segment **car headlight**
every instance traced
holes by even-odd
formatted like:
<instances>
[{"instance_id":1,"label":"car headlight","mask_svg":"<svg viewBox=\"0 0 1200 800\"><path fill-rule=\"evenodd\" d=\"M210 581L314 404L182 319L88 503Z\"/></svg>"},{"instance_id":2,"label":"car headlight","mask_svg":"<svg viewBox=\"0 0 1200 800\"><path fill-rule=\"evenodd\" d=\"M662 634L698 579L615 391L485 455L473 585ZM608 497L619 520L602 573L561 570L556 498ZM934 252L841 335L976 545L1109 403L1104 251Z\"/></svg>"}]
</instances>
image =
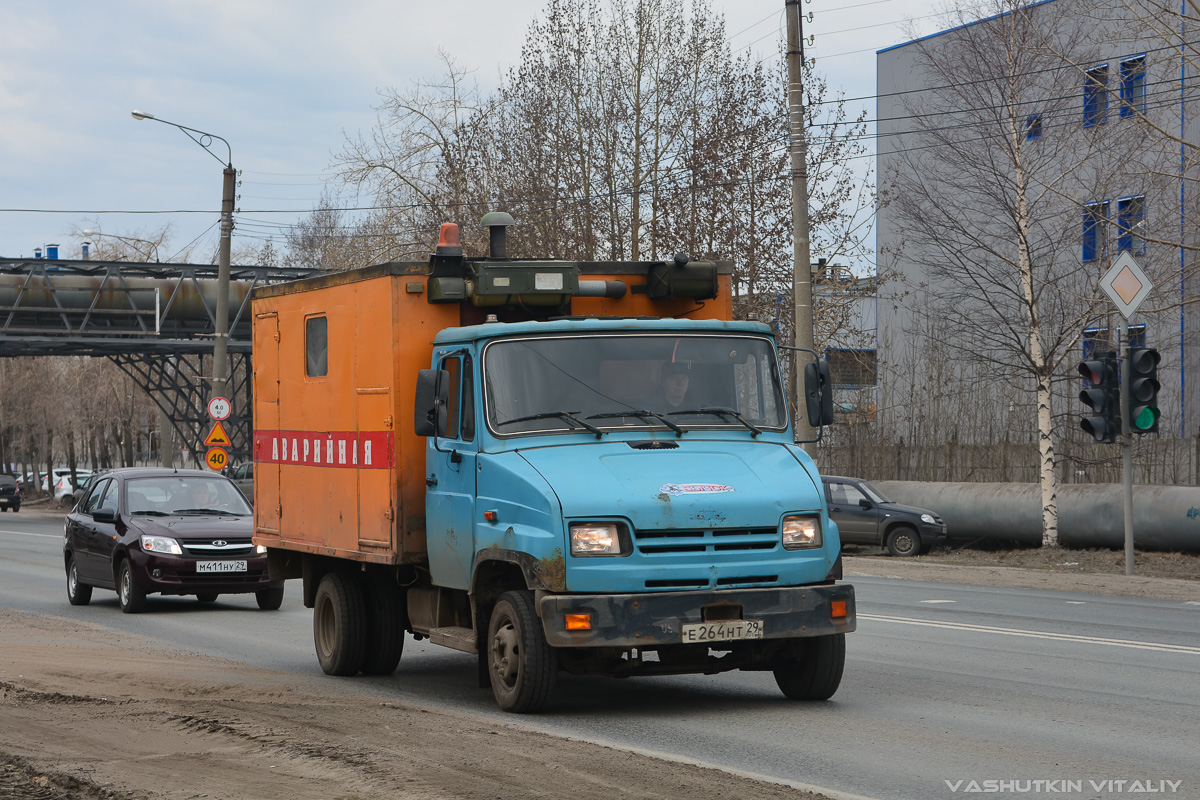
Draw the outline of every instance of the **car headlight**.
<instances>
[{"instance_id":1,"label":"car headlight","mask_svg":"<svg viewBox=\"0 0 1200 800\"><path fill-rule=\"evenodd\" d=\"M262 545L256 545L256 554L266 554L267 550L266 546Z\"/></svg>"},{"instance_id":2,"label":"car headlight","mask_svg":"<svg viewBox=\"0 0 1200 800\"><path fill-rule=\"evenodd\" d=\"M572 556L614 556L622 554L622 526L616 523L592 523L573 523L570 527L570 546Z\"/></svg>"},{"instance_id":3,"label":"car headlight","mask_svg":"<svg viewBox=\"0 0 1200 800\"><path fill-rule=\"evenodd\" d=\"M143 535L140 540L142 549L148 552L164 554L182 555L182 548L176 540L168 537Z\"/></svg>"},{"instance_id":4,"label":"car headlight","mask_svg":"<svg viewBox=\"0 0 1200 800\"><path fill-rule=\"evenodd\" d=\"M789 550L821 547L822 539L819 519L815 517L803 516L789 516L784 518L781 530L783 547Z\"/></svg>"},{"instance_id":5,"label":"car headlight","mask_svg":"<svg viewBox=\"0 0 1200 800\"><path fill-rule=\"evenodd\" d=\"M920 518L922 522L929 524L935 524L935 520L933 516L929 514L922 514Z\"/></svg>"}]
</instances>

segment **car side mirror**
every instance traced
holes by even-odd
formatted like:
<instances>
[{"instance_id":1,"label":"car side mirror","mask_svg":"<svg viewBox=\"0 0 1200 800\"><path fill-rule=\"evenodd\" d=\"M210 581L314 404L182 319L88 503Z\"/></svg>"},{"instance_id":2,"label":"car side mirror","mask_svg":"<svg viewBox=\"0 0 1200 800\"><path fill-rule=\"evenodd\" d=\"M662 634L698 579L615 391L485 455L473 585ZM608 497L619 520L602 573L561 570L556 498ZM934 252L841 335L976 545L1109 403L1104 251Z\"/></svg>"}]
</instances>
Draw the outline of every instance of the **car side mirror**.
<instances>
[{"instance_id":1,"label":"car side mirror","mask_svg":"<svg viewBox=\"0 0 1200 800\"><path fill-rule=\"evenodd\" d=\"M858 504L862 509L867 510L874 508L874 504L869 500L864 498L860 500Z\"/></svg>"},{"instance_id":2,"label":"car side mirror","mask_svg":"<svg viewBox=\"0 0 1200 800\"><path fill-rule=\"evenodd\" d=\"M102 509L104 508L95 510L92 514L93 520L100 523L107 523L111 524L117 522L118 516L117 512L111 509Z\"/></svg>"},{"instance_id":3,"label":"car side mirror","mask_svg":"<svg viewBox=\"0 0 1200 800\"><path fill-rule=\"evenodd\" d=\"M437 436L444 436L447 428L447 411L449 404L449 373L445 370L426 369L418 372L414 408L414 430L416 435L424 437Z\"/></svg>"},{"instance_id":4,"label":"car side mirror","mask_svg":"<svg viewBox=\"0 0 1200 800\"><path fill-rule=\"evenodd\" d=\"M806 408L809 423L813 428L832 424L834 418L833 411L833 392L828 361L823 359L806 364L804 368L804 384Z\"/></svg>"}]
</instances>

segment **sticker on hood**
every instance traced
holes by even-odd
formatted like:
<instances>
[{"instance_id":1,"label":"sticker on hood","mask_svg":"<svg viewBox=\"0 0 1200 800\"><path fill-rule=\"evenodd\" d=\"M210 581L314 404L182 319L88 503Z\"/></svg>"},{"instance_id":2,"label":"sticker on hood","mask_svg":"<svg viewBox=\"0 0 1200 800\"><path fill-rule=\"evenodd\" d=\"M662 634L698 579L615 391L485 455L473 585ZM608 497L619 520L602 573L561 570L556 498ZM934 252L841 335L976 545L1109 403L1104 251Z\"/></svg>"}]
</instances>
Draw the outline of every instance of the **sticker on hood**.
<instances>
[{"instance_id":1,"label":"sticker on hood","mask_svg":"<svg viewBox=\"0 0 1200 800\"><path fill-rule=\"evenodd\" d=\"M664 494L675 496L687 494L726 493L735 491L732 486L717 484L698 483L678 484L669 483L661 486L659 491Z\"/></svg>"}]
</instances>

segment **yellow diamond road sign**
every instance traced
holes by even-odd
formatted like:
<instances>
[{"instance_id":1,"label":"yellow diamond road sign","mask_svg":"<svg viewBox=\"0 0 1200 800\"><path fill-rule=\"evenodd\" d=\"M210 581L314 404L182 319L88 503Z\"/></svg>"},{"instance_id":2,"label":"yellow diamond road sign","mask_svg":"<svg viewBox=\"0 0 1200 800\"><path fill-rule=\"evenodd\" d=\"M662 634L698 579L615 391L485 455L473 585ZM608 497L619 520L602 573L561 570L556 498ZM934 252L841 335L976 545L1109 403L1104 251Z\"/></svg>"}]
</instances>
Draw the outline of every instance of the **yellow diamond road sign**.
<instances>
[{"instance_id":1,"label":"yellow diamond road sign","mask_svg":"<svg viewBox=\"0 0 1200 800\"><path fill-rule=\"evenodd\" d=\"M1100 281L1101 287L1113 302L1124 317L1128 320L1152 289L1153 285L1129 252L1125 250L1116 260Z\"/></svg>"}]
</instances>

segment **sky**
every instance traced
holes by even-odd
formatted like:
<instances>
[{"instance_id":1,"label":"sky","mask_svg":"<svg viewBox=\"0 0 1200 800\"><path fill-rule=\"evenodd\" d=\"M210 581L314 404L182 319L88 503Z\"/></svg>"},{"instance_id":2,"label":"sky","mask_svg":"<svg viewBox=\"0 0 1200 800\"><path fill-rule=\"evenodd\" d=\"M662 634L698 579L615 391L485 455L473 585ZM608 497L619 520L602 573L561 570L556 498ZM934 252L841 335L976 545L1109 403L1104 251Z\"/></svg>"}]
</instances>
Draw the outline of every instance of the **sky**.
<instances>
[{"instance_id":1,"label":"sky","mask_svg":"<svg viewBox=\"0 0 1200 800\"><path fill-rule=\"evenodd\" d=\"M61 258L79 258L79 242L105 235L145 238L170 225L169 243L158 255L165 263L194 242L193 261L215 259L223 166L228 154L218 140L215 159L174 127L130 116L134 109L227 139L239 177L234 247L259 243L272 234L279 238L317 204L332 175L329 164L349 136L372 127L380 90L438 76L440 48L473 73L483 88L495 87L504 71L518 60L526 28L543 11L543 0L438 0L344 0L334 3L311 0L111 0L101 3L72 0L8 0L0 5L0 258L29 258L37 247L58 243ZM806 51L834 89L874 112L875 51L940 29L932 0L804 0ZM783 0L712 0L713 10L724 15L732 48L774 60L785 34ZM83 229L101 230L101 236L80 236Z\"/></svg>"}]
</instances>

